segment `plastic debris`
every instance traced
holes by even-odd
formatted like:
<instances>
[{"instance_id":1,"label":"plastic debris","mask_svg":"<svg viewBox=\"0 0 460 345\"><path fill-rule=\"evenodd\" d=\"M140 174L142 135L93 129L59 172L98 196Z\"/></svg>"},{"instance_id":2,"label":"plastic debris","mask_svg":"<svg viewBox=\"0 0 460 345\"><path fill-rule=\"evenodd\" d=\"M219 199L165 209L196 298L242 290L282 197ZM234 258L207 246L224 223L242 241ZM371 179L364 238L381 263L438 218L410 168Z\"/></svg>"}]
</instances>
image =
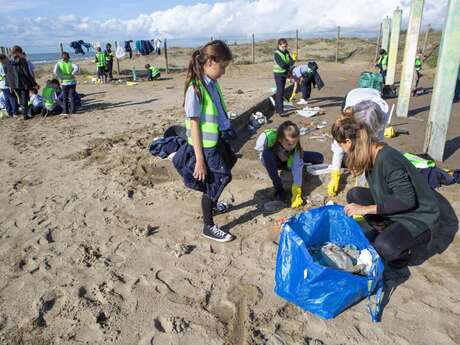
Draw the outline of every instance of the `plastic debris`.
<instances>
[{"instance_id":1,"label":"plastic debris","mask_svg":"<svg viewBox=\"0 0 460 345\"><path fill-rule=\"evenodd\" d=\"M308 118L312 117L318 114L321 110L321 108L317 107L306 107L301 110L297 110L297 113L301 116Z\"/></svg>"},{"instance_id":2,"label":"plastic debris","mask_svg":"<svg viewBox=\"0 0 460 345\"><path fill-rule=\"evenodd\" d=\"M256 129L260 128L263 125L268 123L268 119L267 118L264 114L260 112L252 113L249 119L249 125Z\"/></svg>"}]
</instances>

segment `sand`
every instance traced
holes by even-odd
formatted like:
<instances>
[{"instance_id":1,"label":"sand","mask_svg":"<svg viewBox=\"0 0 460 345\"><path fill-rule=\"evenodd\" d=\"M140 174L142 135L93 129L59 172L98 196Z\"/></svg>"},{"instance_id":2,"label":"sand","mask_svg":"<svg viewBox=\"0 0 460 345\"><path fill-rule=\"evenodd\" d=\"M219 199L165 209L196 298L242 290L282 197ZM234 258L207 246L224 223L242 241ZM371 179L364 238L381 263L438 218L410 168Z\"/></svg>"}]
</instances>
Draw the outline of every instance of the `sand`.
<instances>
[{"instance_id":1,"label":"sand","mask_svg":"<svg viewBox=\"0 0 460 345\"><path fill-rule=\"evenodd\" d=\"M387 272L385 305L381 324L372 324L364 300L332 320L325 321L302 311L273 293L277 235L274 229L275 219L296 213L288 208L272 216L263 216L261 207L271 194L271 184L254 151L255 135L241 147L239 160L233 172L234 178L221 198L236 205L230 213L216 217L216 221L234 234L237 240L226 244L215 243L201 237L200 194L185 188L171 162L150 156L148 144L170 125L182 122L183 72L176 72L154 82L142 82L135 86L85 84L82 76L78 90L85 94L81 111L70 118L52 117L27 121L8 119L0 122L0 177L2 181L0 194L0 344L118 344L122 345L173 344L297 344L402 344L451 345L460 343L460 284L458 270L460 259L460 240L456 237L460 202L458 185L440 188L438 195L443 213L441 224L428 248L420 248L408 269ZM367 62L354 59L344 64L319 63L327 87L320 92L313 90L311 105L323 107L327 114L308 120L292 114L290 118L303 126L315 121L327 121L328 126L302 137L304 148L321 151L330 161L330 126L339 113L342 97L355 85L359 72L370 67ZM239 113L268 96L273 85L270 62L230 67L221 82L230 110ZM393 145L416 153L422 151L430 94L415 98L411 103L412 115L409 119L395 119L396 128L407 128L410 133L388 141ZM325 200L328 177L320 178L305 175L304 184L305 209L320 206ZM445 164L453 168L460 167L458 144L460 105L456 103L449 131L450 154ZM432 71L421 84L432 85ZM343 192L332 201L344 203ZM279 124L282 119L274 117L271 126Z\"/></svg>"}]
</instances>

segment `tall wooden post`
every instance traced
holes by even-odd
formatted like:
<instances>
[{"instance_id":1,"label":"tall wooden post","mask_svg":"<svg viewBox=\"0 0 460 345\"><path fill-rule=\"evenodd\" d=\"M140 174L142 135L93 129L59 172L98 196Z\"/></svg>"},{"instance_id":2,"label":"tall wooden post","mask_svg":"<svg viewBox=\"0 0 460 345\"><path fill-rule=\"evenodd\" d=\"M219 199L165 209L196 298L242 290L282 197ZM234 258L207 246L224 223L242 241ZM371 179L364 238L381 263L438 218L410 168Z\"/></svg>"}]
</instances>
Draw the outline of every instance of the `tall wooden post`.
<instances>
[{"instance_id":1,"label":"tall wooden post","mask_svg":"<svg viewBox=\"0 0 460 345\"><path fill-rule=\"evenodd\" d=\"M255 37L253 32L252 37L252 63L255 64Z\"/></svg>"},{"instance_id":2,"label":"tall wooden post","mask_svg":"<svg viewBox=\"0 0 460 345\"><path fill-rule=\"evenodd\" d=\"M167 40L165 37L164 42L164 52L165 60L166 72L168 75L169 71L168 61L167 48Z\"/></svg>"},{"instance_id":3,"label":"tall wooden post","mask_svg":"<svg viewBox=\"0 0 460 345\"><path fill-rule=\"evenodd\" d=\"M432 96L424 147L424 151L428 153L433 158L437 160L442 161L444 157L444 151L448 127L452 109L453 96L459 70L460 52L460 36L458 32L458 24L460 21L460 0L449 0L447 8L447 16L442 34Z\"/></svg>"},{"instance_id":4,"label":"tall wooden post","mask_svg":"<svg viewBox=\"0 0 460 345\"><path fill-rule=\"evenodd\" d=\"M431 30L431 25L429 24L425 33L424 39L421 52L422 54L422 56L425 52L425 51L427 44L429 36L429 34Z\"/></svg>"},{"instance_id":5,"label":"tall wooden post","mask_svg":"<svg viewBox=\"0 0 460 345\"><path fill-rule=\"evenodd\" d=\"M116 57L117 65L117 72L119 79L120 77L120 63L118 57ZM115 56L117 51L118 46L118 42L116 40L115 43Z\"/></svg>"},{"instance_id":6,"label":"tall wooden post","mask_svg":"<svg viewBox=\"0 0 460 345\"><path fill-rule=\"evenodd\" d=\"M299 58L299 40L298 29L296 29L296 49L297 61Z\"/></svg>"},{"instance_id":7,"label":"tall wooden post","mask_svg":"<svg viewBox=\"0 0 460 345\"><path fill-rule=\"evenodd\" d=\"M402 12L398 7L394 12L392 19L392 28L391 32L390 45L388 55L388 59L387 74L385 80L385 85L393 85L394 83L396 70L399 42L401 24Z\"/></svg>"},{"instance_id":8,"label":"tall wooden post","mask_svg":"<svg viewBox=\"0 0 460 345\"><path fill-rule=\"evenodd\" d=\"M64 44L60 43L60 53L62 57L63 51L64 53L63 45Z\"/></svg>"},{"instance_id":9,"label":"tall wooden post","mask_svg":"<svg viewBox=\"0 0 460 345\"><path fill-rule=\"evenodd\" d=\"M387 17L383 20L382 29L382 35L381 48L385 50L388 54L389 43L390 37L390 33L391 19L388 17Z\"/></svg>"},{"instance_id":10,"label":"tall wooden post","mask_svg":"<svg viewBox=\"0 0 460 345\"><path fill-rule=\"evenodd\" d=\"M399 117L408 117L409 106L414 73L415 57L416 59L418 41L423 10L424 0L412 0L411 3L408 27L406 34L406 40L401 75L400 86L396 111L396 115Z\"/></svg>"},{"instance_id":11,"label":"tall wooden post","mask_svg":"<svg viewBox=\"0 0 460 345\"><path fill-rule=\"evenodd\" d=\"M338 26L337 29L337 35L336 50L335 63L338 63L339 48L340 38L340 26Z\"/></svg>"},{"instance_id":12,"label":"tall wooden post","mask_svg":"<svg viewBox=\"0 0 460 345\"><path fill-rule=\"evenodd\" d=\"M380 43L382 35L382 22L380 25L379 32L376 43L376 49L374 61L376 61L379 55L380 45Z\"/></svg>"}]
</instances>

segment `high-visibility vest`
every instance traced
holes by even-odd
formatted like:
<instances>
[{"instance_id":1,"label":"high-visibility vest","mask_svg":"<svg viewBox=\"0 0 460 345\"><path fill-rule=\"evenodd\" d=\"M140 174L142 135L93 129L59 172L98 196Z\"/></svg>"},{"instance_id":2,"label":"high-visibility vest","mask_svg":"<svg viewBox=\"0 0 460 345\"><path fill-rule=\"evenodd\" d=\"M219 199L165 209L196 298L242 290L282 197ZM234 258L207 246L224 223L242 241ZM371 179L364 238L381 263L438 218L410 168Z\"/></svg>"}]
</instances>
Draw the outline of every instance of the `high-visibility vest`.
<instances>
[{"instance_id":1,"label":"high-visibility vest","mask_svg":"<svg viewBox=\"0 0 460 345\"><path fill-rule=\"evenodd\" d=\"M267 146L269 149L273 148L277 141L277 131L274 129L268 129L263 132L265 133L267 140ZM289 152L288 156L287 165L289 169L291 169L293 165L293 154L295 151L296 150Z\"/></svg>"},{"instance_id":2,"label":"high-visibility vest","mask_svg":"<svg viewBox=\"0 0 460 345\"><path fill-rule=\"evenodd\" d=\"M287 72L288 71L277 64L275 58L274 59L273 72L278 74L282 74ZM276 49L275 54L279 55L284 63L288 64L290 60L289 59L289 54L288 52L282 53L281 51L277 50Z\"/></svg>"},{"instance_id":3,"label":"high-visibility vest","mask_svg":"<svg viewBox=\"0 0 460 345\"><path fill-rule=\"evenodd\" d=\"M216 106L210 94L201 80L196 82L200 90L201 96L201 105L200 128L202 140L202 148L212 148L216 146L218 142L219 136L218 111ZM191 129L191 120L186 117L185 123L187 136L189 145L193 145ZM216 81L215 86L218 92L223 110L227 113L227 108L219 85Z\"/></svg>"},{"instance_id":4,"label":"high-visibility vest","mask_svg":"<svg viewBox=\"0 0 460 345\"><path fill-rule=\"evenodd\" d=\"M96 54L96 58L97 62L96 63L97 67L106 67L107 64L106 59L106 54L103 52L99 52L97 53Z\"/></svg>"},{"instance_id":5,"label":"high-visibility vest","mask_svg":"<svg viewBox=\"0 0 460 345\"><path fill-rule=\"evenodd\" d=\"M106 61L108 62L113 61L114 55L112 51L108 52L107 50L105 54L106 56Z\"/></svg>"},{"instance_id":6,"label":"high-visibility vest","mask_svg":"<svg viewBox=\"0 0 460 345\"><path fill-rule=\"evenodd\" d=\"M153 78L158 75L160 74L160 72L159 68L155 67L156 66L152 66L149 68L152 74L152 78Z\"/></svg>"},{"instance_id":7,"label":"high-visibility vest","mask_svg":"<svg viewBox=\"0 0 460 345\"><path fill-rule=\"evenodd\" d=\"M378 65L384 70L388 69L387 68L388 62L388 54L384 54L381 56L380 57L378 61Z\"/></svg>"},{"instance_id":8,"label":"high-visibility vest","mask_svg":"<svg viewBox=\"0 0 460 345\"><path fill-rule=\"evenodd\" d=\"M432 168L436 166L436 163L432 160L430 160L424 159L413 154L406 152L402 154L404 155L403 156L411 162L416 168L421 169Z\"/></svg>"},{"instance_id":9,"label":"high-visibility vest","mask_svg":"<svg viewBox=\"0 0 460 345\"><path fill-rule=\"evenodd\" d=\"M422 69L422 61L418 56L415 61L415 68L418 72L419 71Z\"/></svg>"},{"instance_id":10,"label":"high-visibility vest","mask_svg":"<svg viewBox=\"0 0 460 345\"><path fill-rule=\"evenodd\" d=\"M42 92L43 102L46 108L51 108L55 105L55 101L54 97L55 93L55 89L52 87L48 85L47 85L43 88Z\"/></svg>"},{"instance_id":11,"label":"high-visibility vest","mask_svg":"<svg viewBox=\"0 0 460 345\"><path fill-rule=\"evenodd\" d=\"M60 76L63 83L70 83L75 81L75 78L72 73L73 71L73 65L71 61L69 61L65 62L64 60L60 60L58 63L58 67Z\"/></svg>"}]
</instances>

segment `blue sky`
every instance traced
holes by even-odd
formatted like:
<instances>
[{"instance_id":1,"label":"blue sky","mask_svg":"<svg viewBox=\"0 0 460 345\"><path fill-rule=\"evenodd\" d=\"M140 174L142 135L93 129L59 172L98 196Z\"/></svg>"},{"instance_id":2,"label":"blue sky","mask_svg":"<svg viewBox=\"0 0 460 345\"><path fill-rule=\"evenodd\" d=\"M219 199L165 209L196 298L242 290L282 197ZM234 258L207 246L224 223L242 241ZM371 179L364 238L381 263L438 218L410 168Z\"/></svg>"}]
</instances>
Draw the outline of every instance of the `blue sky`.
<instances>
[{"instance_id":1,"label":"blue sky","mask_svg":"<svg viewBox=\"0 0 460 345\"><path fill-rule=\"evenodd\" d=\"M276 37L299 29L302 37L331 37L339 24L344 34L372 37L376 35L381 20L387 15L391 16L397 5L403 10L403 29L408 20L410 0L231 0L218 2L206 0L197 1L191 0L133 0L129 1L111 0L83 0L75 1L37 0L0 0L0 46L22 45L28 52L42 52L55 51L60 41L66 45L73 40L98 41L102 43L109 41L130 39L167 38L172 42L192 42L197 38L215 37L232 40L243 40L253 33L258 37ZM422 26L429 24L439 29L444 21L447 0L425 0L424 14Z\"/></svg>"}]
</instances>

